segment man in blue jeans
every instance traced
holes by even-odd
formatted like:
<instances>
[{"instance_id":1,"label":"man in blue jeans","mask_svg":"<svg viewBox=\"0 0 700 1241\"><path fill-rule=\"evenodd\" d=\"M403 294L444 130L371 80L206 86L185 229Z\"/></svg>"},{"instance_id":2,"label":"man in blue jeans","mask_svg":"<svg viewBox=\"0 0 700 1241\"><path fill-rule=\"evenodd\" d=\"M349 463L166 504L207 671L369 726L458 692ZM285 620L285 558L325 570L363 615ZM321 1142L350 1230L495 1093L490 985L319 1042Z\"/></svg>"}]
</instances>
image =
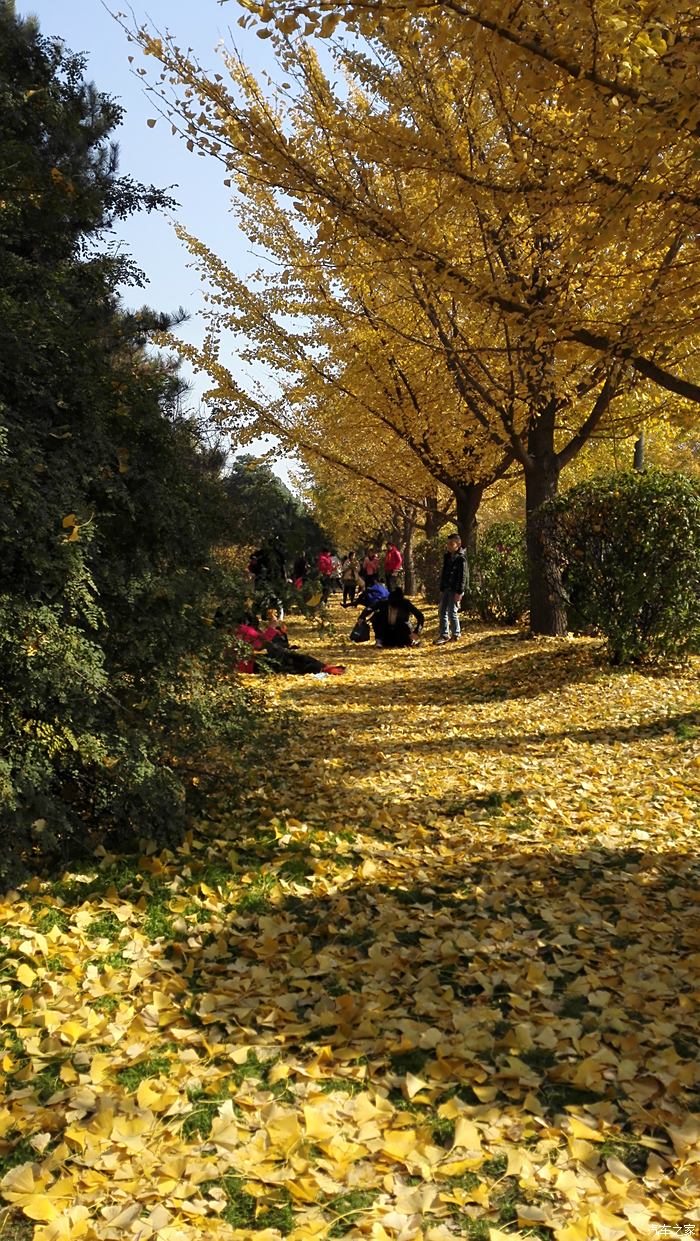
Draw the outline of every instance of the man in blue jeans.
<instances>
[{"instance_id":1,"label":"man in blue jeans","mask_svg":"<svg viewBox=\"0 0 700 1241\"><path fill-rule=\"evenodd\" d=\"M460 536L456 534L448 537L440 581L441 598L439 610L440 634L435 645L443 645L450 641L457 641L461 635L459 616L459 608L463 594L468 584L468 569L466 554L462 548Z\"/></svg>"}]
</instances>

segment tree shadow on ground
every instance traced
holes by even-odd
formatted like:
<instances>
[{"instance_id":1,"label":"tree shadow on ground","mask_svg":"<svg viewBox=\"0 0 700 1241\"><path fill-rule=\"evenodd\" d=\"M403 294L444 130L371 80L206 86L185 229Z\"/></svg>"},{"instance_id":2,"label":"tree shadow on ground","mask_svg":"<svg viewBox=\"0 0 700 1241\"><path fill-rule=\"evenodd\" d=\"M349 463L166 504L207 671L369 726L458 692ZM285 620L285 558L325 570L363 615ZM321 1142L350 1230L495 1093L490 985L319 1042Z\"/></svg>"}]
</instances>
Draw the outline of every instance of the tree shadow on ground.
<instances>
[{"instance_id":1,"label":"tree shadow on ground","mask_svg":"<svg viewBox=\"0 0 700 1241\"><path fill-rule=\"evenodd\" d=\"M417 738L411 742L411 753L446 753L456 757L469 750L499 753L511 753L524 747L550 749L553 743L569 742L574 744L604 746L633 745L639 742L668 737L683 738L684 732L700 728L700 711L686 711L648 721L594 728L576 728L548 731L505 733L452 733L443 737ZM375 740L366 742L350 739L345 742L345 754L361 765L366 764L376 753L378 744L384 754L405 753L406 745L404 740L393 741L383 737L379 743ZM357 712L350 715L351 722L357 722ZM337 725L340 721L338 714L333 717ZM362 712L361 717L365 720L367 713Z\"/></svg>"},{"instance_id":2,"label":"tree shadow on ground","mask_svg":"<svg viewBox=\"0 0 700 1241\"><path fill-rule=\"evenodd\" d=\"M383 834L389 864L369 862L369 872L383 866L384 881L354 879L324 896L304 892L303 866L318 867L318 856L294 853L301 891L252 914L238 913L226 927L202 931L201 944L175 942L170 947L186 973L190 1019L216 1028L212 1039L260 1040L293 1064L292 1078L304 1076L304 1063L317 1060L322 1046L330 1077L350 1075L392 1093L400 1090L407 1070L427 1080L440 1098L456 1093L476 1104L475 1088L487 1081L509 1105L521 1105L530 1092L542 1117L550 1119L567 1107L604 1105L600 1113L622 1134L658 1136L683 1107L700 1107L700 1070L696 1064L700 965L697 897L700 857L684 850L659 855L636 849L511 849L467 842L459 861L435 853L412 879L401 867L401 838ZM270 855L270 867L286 866L280 852Z\"/></svg>"}]
</instances>

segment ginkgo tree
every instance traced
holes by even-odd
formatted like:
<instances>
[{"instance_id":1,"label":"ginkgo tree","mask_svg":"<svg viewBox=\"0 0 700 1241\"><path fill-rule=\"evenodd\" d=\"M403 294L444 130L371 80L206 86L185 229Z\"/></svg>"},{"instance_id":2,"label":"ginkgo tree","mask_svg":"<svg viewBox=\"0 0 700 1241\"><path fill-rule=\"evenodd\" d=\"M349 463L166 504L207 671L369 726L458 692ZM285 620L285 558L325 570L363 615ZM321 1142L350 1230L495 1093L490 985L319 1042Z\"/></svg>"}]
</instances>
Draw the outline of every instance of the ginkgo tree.
<instances>
[{"instance_id":1,"label":"ginkgo tree","mask_svg":"<svg viewBox=\"0 0 700 1241\"><path fill-rule=\"evenodd\" d=\"M632 193L627 186L609 186L590 175L602 148L597 101L578 100L574 115L570 81L552 83L547 97L535 94L526 75L511 76L489 56L478 59L440 14L376 28L364 46L337 47L335 54L348 89L325 75L312 49L275 35L281 69L289 79L274 98L263 90L235 54L226 56L232 86L206 76L172 41L141 30L135 37L164 66L158 91L189 141L226 162L244 224L255 241L269 244L273 214L283 205L293 230L292 257L300 244L340 282L361 249L365 283L374 290L390 270L409 280L442 347L443 361L463 399L462 425L513 457L524 468L529 518L557 488L559 474L595 430L599 431L612 402L662 358L692 353L692 317L697 298L692 244L695 208L686 195L667 192L664 161L683 161L676 135L661 134ZM532 623L535 631L560 633L566 625L555 571L532 519L529 524ZM488 347L499 357L487 400L474 366ZM628 115L620 113L609 136L629 152L638 134ZM677 388L693 389L666 370Z\"/></svg>"}]
</instances>

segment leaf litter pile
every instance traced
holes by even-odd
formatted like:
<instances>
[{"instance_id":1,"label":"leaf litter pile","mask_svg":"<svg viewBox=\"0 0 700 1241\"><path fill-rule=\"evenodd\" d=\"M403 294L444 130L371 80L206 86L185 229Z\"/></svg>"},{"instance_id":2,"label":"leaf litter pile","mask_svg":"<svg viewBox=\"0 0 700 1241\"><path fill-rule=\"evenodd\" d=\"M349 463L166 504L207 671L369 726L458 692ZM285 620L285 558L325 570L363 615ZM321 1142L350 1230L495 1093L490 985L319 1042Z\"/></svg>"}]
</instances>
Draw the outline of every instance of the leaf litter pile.
<instances>
[{"instance_id":1,"label":"leaf litter pile","mask_svg":"<svg viewBox=\"0 0 700 1241\"><path fill-rule=\"evenodd\" d=\"M36 880L3 900L1 996L4 1037L0 1148L6 1236L63 1239L366 1238L382 1241L533 1238L575 1241L700 1236L700 865L696 851L700 793L698 685L691 669L664 676L610 671L592 642L556 643L478 629L457 646L393 652L325 645L348 669L338 678L268 678L264 689L271 713L294 712L287 740L240 783L233 758L231 782L179 851L121 859L105 855L95 867L52 883ZM299 634L306 649L322 646L307 626Z\"/></svg>"}]
</instances>

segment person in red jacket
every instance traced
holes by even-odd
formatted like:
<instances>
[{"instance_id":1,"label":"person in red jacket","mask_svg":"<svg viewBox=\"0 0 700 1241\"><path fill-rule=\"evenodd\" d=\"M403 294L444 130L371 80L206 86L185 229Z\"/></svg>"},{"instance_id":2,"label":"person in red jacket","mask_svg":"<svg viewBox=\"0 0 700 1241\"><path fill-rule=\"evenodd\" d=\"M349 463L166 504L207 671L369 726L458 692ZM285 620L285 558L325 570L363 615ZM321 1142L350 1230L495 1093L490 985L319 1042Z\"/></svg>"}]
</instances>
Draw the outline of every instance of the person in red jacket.
<instances>
[{"instance_id":1,"label":"person in red jacket","mask_svg":"<svg viewBox=\"0 0 700 1241\"><path fill-rule=\"evenodd\" d=\"M403 565L403 559L401 553L398 548L394 543L389 543L387 549L384 562L385 580L387 588L391 591L397 584L396 578Z\"/></svg>"}]
</instances>

